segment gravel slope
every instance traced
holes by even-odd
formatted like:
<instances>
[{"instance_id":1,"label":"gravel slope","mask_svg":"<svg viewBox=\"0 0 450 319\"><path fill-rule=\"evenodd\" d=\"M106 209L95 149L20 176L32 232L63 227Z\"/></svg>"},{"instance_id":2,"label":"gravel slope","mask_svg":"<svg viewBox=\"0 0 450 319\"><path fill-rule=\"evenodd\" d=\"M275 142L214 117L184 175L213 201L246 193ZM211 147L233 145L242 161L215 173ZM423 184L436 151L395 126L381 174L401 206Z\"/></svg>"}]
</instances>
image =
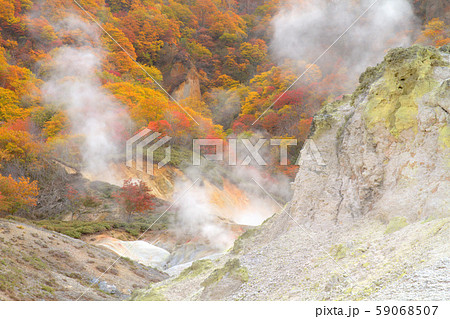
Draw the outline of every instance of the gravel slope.
<instances>
[{"instance_id":1,"label":"gravel slope","mask_svg":"<svg viewBox=\"0 0 450 319\"><path fill-rule=\"evenodd\" d=\"M0 300L76 300L85 292L81 300L119 300L128 298L134 289L145 287L150 283L160 281L168 276L151 268L145 267L129 260L119 259L98 281L99 277L119 256L108 250L90 245L82 241L57 233L41 229L28 225L0 219Z\"/></svg>"}]
</instances>

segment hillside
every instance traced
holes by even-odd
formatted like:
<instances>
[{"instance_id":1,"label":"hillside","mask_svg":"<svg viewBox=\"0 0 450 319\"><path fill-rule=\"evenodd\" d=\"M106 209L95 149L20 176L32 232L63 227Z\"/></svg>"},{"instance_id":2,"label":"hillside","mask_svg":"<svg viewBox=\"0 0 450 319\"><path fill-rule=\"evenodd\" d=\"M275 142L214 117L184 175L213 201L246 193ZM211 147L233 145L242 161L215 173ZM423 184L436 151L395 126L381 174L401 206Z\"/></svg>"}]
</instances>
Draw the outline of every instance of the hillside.
<instances>
[{"instance_id":1,"label":"hillside","mask_svg":"<svg viewBox=\"0 0 450 319\"><path fill-rule=\"evenodd\" d=\"M117 260L118 256L110 251L93 246L86 243L58 233L20 223L0 220L0 300L76 300L81 297L81 300L122 300L128 298L133 290L139 287L145 287L148 283L162 280L168 276L161 272L124 258Z\"/></svg>"},{"instance_id":2,"label":"hillside","mask_svg":"<svg viewBox=\"0 0 450 319\"><path fill-rule=\"evenodd\" d=\"M242 235L228 254L217 262L201 261L194 264L178 277L158 283L134 295L135 300L165 299L170 300L357 300L365 299L448 300L448 273L450 257L448 248L450 219L449 198L449 123L450 93L448 89L450 73L450 55L447 46L439 50L415 46L408 49L394 49L389 52L381 63L361 74L359 87L354 93L326 106L315 116L311 137L327 166L320 166L313 157L305 157L293 185L294 196L287 206L260 226Z\"/></svg>"},{"instance_id":3,"label":"hillside","mask_svg":"<svg viewBox=\"0 0 450 319\"><path fill-rule=\"evenodd\" d=\"M0 300L77 300L82 295L82 300L171 300L368 299L393 298L449 298L435 291L447 287L449 199L449 82L450 4L445 0L287 0L0 0ZM422 288L428 277L434 288ZM394 291L400 286L404 295Z\"/></svg>"}]
</instances>

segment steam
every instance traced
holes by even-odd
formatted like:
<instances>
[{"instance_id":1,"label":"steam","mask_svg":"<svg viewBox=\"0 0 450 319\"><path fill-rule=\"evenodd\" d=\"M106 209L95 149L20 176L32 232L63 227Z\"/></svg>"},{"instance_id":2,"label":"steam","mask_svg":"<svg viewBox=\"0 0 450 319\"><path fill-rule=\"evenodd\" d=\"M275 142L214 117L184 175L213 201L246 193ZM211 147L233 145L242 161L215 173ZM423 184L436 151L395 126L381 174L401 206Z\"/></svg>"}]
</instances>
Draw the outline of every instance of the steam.
<instances>
[{"instance_id":1,"label":"steam","mask_svg":"<svg viewBox=\"0 0 450 319\"><path fill-rule=\"evenodd\" d=\"M199 238L206 239L211 247L220 251L230 248L235 238L232 232L217 222L217 217L212 214L214 208L209 199L208 192L203 186L195 186L191 187L191 182L184 181L177 183L174 199L180 197L185 193L190 192L184 196L177 205L178 212L175 230L178 235L185 236L189 238Z\"/></svg>"},{"instance_id":2,"label":"steam","mask_svg":"<svg viewBox=\"0 0 450 319\"><path fill-rule=\"evenodd\" d=\"M82 155L84 170L87 174L109 176L106 180L111 179L109 171L109 164L115 155L120 153L119 141L129 120L126 112L121 105L114 100L101 88L101 84L96 74L100 69L102 52L99 47L100 40L93 26L73 16L65 19L58 24L56 28L60 34L70 33L76 30L83 35L76 38L75 44L57 49L54 55L49 76L43 88L46 103L51 105L62 106L66 111L70 119L72 134L84 137L80 150Z\"/></svg>"},{"instance_id":3,"label":"steam","mask_svg":"<svg viewBox=\"0 0 450 319\"><path fill-rule=\"evenodd\" d=\"M215 88L210 92L211 100L209 104L213 115L213 122L223 126L225 130L230 128L232 122L238 115L240 111L241 107L241 101L236 89L225 90L223 89Z\"/></svg>"},{"instance_id":4,"label":"steam","mask_svg":"<svg viewBox=\"0 0 450 319\"><path fill-rule=\"evenodd\" d=\"M272 20L274 32L271 44L271 50L275 57L281 60L286 59L300 60L306 63L311 63L323 53L375 0L344 0L340 1L322 0L306 1L290 0ZM400 46L407 46L411 43L416 22L412 7L407 0L379 0L363 17L351 27L348 31L321 59L318 64L327 71L337 71L331 69L337 62L341 61L347 69L350 80L355 81L356 77L369 66L379 61L384 56L387 49Z\"/></svg>"},{"instance_id":5,"label":"steam","mask_svg":"<svg viewBox=\"0 0 450 319\"><path fill-rule=\"evenodd\" d=\"M264 174L264 167L252 166L227 166L218 178L222 179L222 185L214 185L207 180L212 178L206 172L220 170L219 165L210 162L201 167L191 167L185 174L190 178L176 181L173 200L181 199L176 203L177 214L176 221L173 226L173 230L179 238L199 238L207 241L209 246L219 251L224 251L230 248L236 238L236 234L231 228L232 224L251 226L258 226L280 209L277 203L264 192L258 185L260 185L280 203L287 201L290 197L291 192L288 178L282 175L275 177ZM200 180L192 186L196 179ZM242 157L237 161L242 163Z\"/></svg>"}]
</instances>

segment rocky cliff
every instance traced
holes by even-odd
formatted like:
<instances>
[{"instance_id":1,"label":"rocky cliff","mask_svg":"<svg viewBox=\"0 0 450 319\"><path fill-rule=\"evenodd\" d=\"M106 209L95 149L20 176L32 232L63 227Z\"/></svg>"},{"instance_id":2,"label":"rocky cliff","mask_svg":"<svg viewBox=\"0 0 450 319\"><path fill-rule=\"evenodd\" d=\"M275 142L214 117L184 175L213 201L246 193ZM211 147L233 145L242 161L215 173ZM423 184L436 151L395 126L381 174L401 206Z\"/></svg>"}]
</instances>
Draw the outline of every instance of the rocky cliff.
<instances>
[{"instance_id":1,"label":"rocky cliff","mask_svg":"<svg viewBox=\"0 0 450 319\"><path fill-rule=\"evenodd\" d=\"M408 49L395 49L390 51L382 62L361 75L359 86L353 94L326 106L315 117L310 139L319 152L302 158L302 163L293 186L295 195L289 204L258 228L251 229L241 236L227 255L216 260L198 260L179 275L135 293L134 300L210 300L214 299L237 300L344 300L377 299L450 299L450 253L448 249L450 213L449 199L450 137L449 133L450 83L450 58L448 45L440 50L415 46ZM308 149L304 148L302 154L308 154Z\"/></svg>"},{"instance_id":2,"label":"rocky cliff","mask_svg":"<svg viewBox=\"0 0 450 319\"><path fill-rule=\"evenodd\" d=\"M403 216L411 222L430 217L442 217L448 215L449 207L449 140L450 78L448 54L432 49L413 47L409 49L396 49L389 52L382 63L362 74L360 80L361 84L353 95L326 106L315 118L312 138L325 162L326 166L318 166L315 161L303 161L294 184L295 194L291 206L291 214L311 220L329 219L338 222L362 216L378 216L384 218Z\"/></svg>"}]
</instances>

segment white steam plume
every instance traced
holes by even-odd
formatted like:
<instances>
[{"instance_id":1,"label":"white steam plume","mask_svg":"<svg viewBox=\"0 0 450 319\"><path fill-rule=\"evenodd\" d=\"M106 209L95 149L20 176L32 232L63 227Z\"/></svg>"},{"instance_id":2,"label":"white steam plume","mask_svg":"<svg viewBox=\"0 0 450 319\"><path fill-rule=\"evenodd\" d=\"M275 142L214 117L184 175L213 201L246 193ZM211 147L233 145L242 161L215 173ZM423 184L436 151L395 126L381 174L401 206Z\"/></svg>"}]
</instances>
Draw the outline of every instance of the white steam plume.
<instances>
[{"instance_id":1,"label":"white steam plume","mask_svg":"<svg viewBox=\"0 0 450 319\"><path fill-rule=\"evenodd\" d=\"M281 60L286 58L311 63L325 51L375 0L344 0L340 1L322 0L307 1L291 0L284 6L280 10L272 20L274 31L271 47L272 54ZM387 49L394 47L410 45L416 25L416 21L411 4L406 0L379 0L348 31L321 59L318 63L321 67L333 65L341 59L348 70L350 80L355 81L356 77L368 66L377 62L384 56Z\"/></svg>"},{"instance_id":2,"label":"white steam plume","mask_svg":"<svg viewBox=\"0 0 450 319\"><path fill-rule=\"evenodd\" d=\"M69 17L59 23L57 29L61 33L77 30L81 32L92 41L84 41L84 38L76 39L77 46L66 46L58 49L53 59L50 74L43 88L46 103L61 106L65 109L70 119L72 134L83 136L83 143L80 150L82 154L84 171L89 174L96 176L102 176L107 180L114 180L109 171L109 164L114 155L119 153L120 149L118 143L121 134L129 121L126 111L104 91L96 74L101 68L101 59L100 40L93 26L75 17Z\"/></svg>"},{"instance_id":3,"label":"white steam plume","mask_svg":"<svg viewBox=\"0 0 450 319\"><path fill-rule=\"evenodd\" d=\"M186 172L187 180L177 180L175 184L175 192L173 198L177 199L182 194L187 193L176 204L177 216L173 231L181 238L199 237L208 241L210 247L222 251L230 247L236 236L226 224L230 222L242 225L257 226L280 209L274 199L267 195L265 191L271 194L278 202L283 203L290 198L291 191L288 178L282 175L272 176L263 173L267 166L259 166L254 163L250 166L213 164L205 162L200 166L192 166ZM211 181L211 175L215 175L214 170L221 176L216 176L216 180L224 178L221 186L214 185ZM242 163L247 152L238 149L238 164ZM201 182L192 187L192 182L198 178ZM267 154L261 153L262 156L267 158ZM259 185L265 187L263 191Z\"/></svg>"},{"instance_id":4,"label":"white steam plume","mask_svg":"<svg viewBox=\"0 0 450 319\"><path fill-rule=\"evenodd\" d=\"M187 191L189 193L176 204L177 212L177 218L175 230L178 235L185 236L189 238L200 237L208 241L209 246L220 251L224 251L231 247L235 238L232 232L228 230L217 222L217 217L213 215L214 208L210 201L210 195L206 189L201 186L192 186L192 182L184 181L179 181L176 185L176 190L173 197L176 198Z\"/></svg>"}]
</instances>

